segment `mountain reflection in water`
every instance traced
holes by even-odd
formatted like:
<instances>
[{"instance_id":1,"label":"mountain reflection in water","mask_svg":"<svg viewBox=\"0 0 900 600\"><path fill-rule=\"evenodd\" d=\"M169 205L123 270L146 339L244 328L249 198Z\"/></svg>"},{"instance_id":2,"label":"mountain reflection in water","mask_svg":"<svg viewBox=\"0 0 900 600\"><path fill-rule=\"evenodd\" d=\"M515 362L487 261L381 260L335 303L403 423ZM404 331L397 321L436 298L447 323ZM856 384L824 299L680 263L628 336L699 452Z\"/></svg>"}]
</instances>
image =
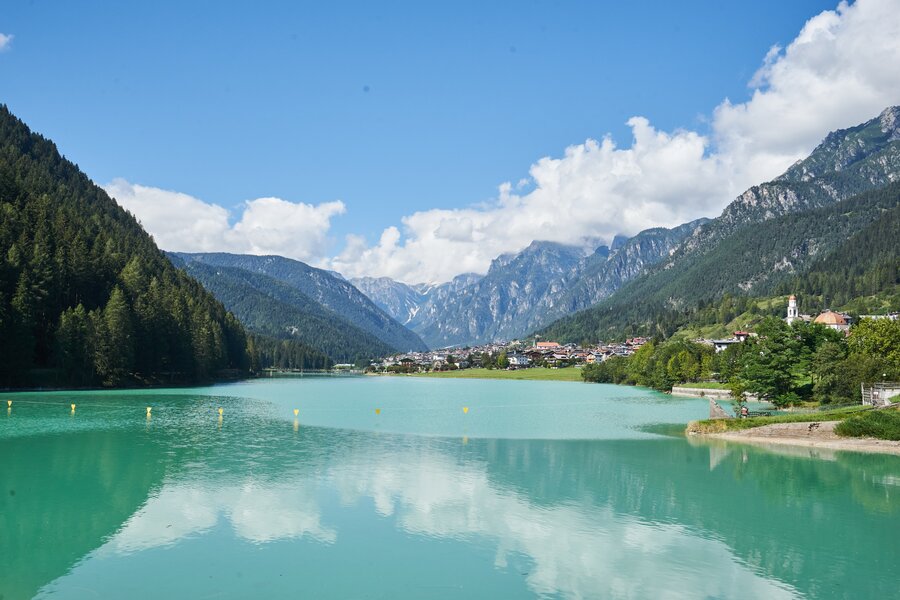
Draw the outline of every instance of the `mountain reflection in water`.
<instances>
[{"instance_id":1,"label":"mountain reflection in water","mask_svg":"<svg viewBox=\"0 0 900 600\"><path fill-rule=\"evenodd\" d=\"M837 453L822 459L797 450L786 452L719 443L699 444L672 438L585 441L440 438L304 426L249 410L217 424L159 420L128 427L111 418L107 427L39 434L0 436L4 493L0 498L0 550L6 561L0 591L4 598L52 595L62 597L287 597L300 591L312 597L516 597L536 595L571 597L889 597L897 590L892 570L898 559L895 525L900 514L900 458Z\"/></svg>"}]
</instances>

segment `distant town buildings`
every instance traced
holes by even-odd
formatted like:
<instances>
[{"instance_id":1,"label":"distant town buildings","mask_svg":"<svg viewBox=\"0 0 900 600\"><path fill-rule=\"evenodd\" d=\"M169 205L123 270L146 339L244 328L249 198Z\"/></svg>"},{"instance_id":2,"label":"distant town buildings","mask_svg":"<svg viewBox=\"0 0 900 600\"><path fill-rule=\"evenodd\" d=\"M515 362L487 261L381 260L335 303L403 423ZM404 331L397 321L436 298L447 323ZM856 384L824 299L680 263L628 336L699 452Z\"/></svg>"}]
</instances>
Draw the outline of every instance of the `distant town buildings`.
<instances>
[{"instance_id":1,"label":"distant town buildings","mask_svg":"<svg viewBox=\"0 0 900 600\"><path fill-rule=\"evenodd\" d=\"M375 371L421 372L451 370L479 367L487 363L495 364L499 356L505 355L508 369L520 369L538 366L550 367L577 366L605 361L614 356L629 356L649 340L647 338L635 337L622 342L612 343L601 343L585 348L575 344L561 344L553 341L535 342L529 346L518 341L486 344L472 347L448 349L435 352L413 352L389 356L379 361L372 362L369 368Z\"/></svg>"}]
</instances>

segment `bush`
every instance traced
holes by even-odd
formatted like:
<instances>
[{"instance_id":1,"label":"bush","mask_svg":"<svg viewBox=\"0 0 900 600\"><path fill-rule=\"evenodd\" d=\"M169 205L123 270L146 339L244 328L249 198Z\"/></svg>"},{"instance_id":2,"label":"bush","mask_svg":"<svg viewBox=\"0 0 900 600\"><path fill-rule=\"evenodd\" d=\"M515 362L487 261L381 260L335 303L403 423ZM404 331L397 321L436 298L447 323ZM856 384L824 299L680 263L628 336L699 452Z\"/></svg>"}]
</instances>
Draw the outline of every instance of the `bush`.
<instances>
[{"instance_id":1,"label":"bush","mask_svg":"<svg viewBox=\"0 0 900 600\"><path fill-rule=\"evenodd\" d=\"M797 405L802 402L802 398L795 392L787 392L775 397L772 402L776 407L783 407Z\"/></svg>"},{"instance_id":2,"label":"bush","mask_svg":"<svg viewBox=\"0 0 900 600\"><path fill-rule=\"evenodd\" d=\"M835 434L846 437L870 437L887 440L900 440L900 410L876 410L857 416L851 417L842 422L835 427Z\"/></svg>"}]
</instances>

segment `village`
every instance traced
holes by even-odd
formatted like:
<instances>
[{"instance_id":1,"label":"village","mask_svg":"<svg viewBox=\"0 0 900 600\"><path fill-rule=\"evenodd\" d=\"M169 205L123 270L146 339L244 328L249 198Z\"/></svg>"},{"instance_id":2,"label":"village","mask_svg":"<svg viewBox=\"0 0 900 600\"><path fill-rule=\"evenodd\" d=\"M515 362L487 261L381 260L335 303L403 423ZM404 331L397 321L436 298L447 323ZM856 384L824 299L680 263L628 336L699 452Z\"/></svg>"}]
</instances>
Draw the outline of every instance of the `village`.
<instances>
[{"instance_id":1,"label":"village","mask_svg":"<svg viewBox=\"0 0 900 600\"><path fill-rule=\"evenodd\" d=\"M539 341L525 342L518 340L507 342L497 342L469 347L423 352L412 352L393 355L378 361L373 361L367 370L371 372L419 373L474 368L522 369L536 367L559 368L602 362L613 356L629 356L647 342L649 338L635 337L620 343L600 343L586 348L574 343L562 344L552 341Z\"/></svg>"},{"instance_id":2,"label":"village","mask_svg":"<svg viewBox=\"0 0 900 600\"><path fill-rule=\"evenodd\" d=\"M417 373L438 372L477 368L516 370L538 367L559 369L601 363L613 357L629 357L650 340L645 337L633 337L621 342L602 342L586 347L573 343L562 344L554 341L541 341L536 336L533 341L514 340L509 342L502 341L462 348L447 348L433 351L400 353L371 362L365 371L376 373ZM816 323L848 335L853 318L848 314L826 310L815 316L800 314L796 297L792 294L788 300L786 315L783 319L789 326L795 322ZM755 337L756 333L745 331L734 331L732 337L719 339L696 338L692 342L713 347L716 353L724 352L729 346L743 342L749 337ZM859 318L898 320L897 312L884 315L864 315Z\"/></svg>"}]
</instances>

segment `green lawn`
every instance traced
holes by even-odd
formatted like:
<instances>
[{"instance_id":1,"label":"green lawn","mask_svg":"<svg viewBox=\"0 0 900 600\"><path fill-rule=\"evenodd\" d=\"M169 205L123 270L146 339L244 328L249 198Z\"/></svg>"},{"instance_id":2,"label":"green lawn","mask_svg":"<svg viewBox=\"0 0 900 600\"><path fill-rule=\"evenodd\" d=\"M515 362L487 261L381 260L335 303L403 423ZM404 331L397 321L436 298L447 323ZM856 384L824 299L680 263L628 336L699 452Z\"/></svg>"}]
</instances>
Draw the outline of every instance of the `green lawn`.
<instances>
[{"instance_id":1,"label":"green lawn","mask_svg":"<svg viewBox=\"0 0 900 600\"><path fill-rule=\"evenodd\" d=\"M776 423L806 422L819 421L840 421L857 413L871 410L871 408L860 405L847 407L826 411L783 414L766 417L760 417L706 420L692 422L688 426L687 433L720 433L748 429Z\"/></svg>"},{"instance_id":2,"label":"green lawn","mask_svg":"<svg viewBox=\"0 0 900 600\"><path fill-rule=\"evenodd\" d=\"M528 380L563 381L582 382L581 369L572 367L554 369L537 367L528 369L510 370L476 368L452 371L448 371L413 375L417 377L452 378L487 379Z\"/></svg>"}]
</instances>

